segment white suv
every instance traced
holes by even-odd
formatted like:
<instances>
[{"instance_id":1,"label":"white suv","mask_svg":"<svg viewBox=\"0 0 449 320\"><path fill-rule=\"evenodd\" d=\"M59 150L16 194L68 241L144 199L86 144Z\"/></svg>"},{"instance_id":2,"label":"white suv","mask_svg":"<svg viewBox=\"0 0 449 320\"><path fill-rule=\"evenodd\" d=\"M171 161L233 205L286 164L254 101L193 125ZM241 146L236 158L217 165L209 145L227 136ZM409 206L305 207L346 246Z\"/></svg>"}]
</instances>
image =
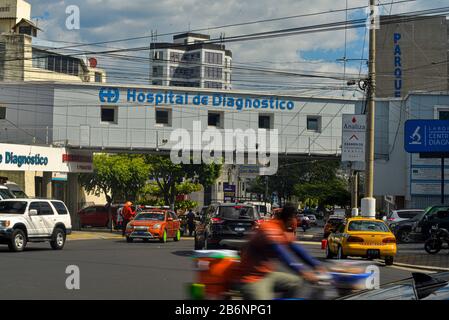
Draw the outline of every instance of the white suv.
<instances>
[{"instance_id":1,"label":"white suv","mask_svg":"<svg viewBox=\"0 0 449 320\"><path fill-rule=\"evenodd\" d=\"M66 235L71 233L71 218L68 210L63 202L55 200L27 199L9 199L0 201L0 244L8 244L10 251L18 252L23 251L26 246L27 242L40 242L49 241L53 250L59 250L63 249L66 239Z\"/></svg>"}]
</instances>

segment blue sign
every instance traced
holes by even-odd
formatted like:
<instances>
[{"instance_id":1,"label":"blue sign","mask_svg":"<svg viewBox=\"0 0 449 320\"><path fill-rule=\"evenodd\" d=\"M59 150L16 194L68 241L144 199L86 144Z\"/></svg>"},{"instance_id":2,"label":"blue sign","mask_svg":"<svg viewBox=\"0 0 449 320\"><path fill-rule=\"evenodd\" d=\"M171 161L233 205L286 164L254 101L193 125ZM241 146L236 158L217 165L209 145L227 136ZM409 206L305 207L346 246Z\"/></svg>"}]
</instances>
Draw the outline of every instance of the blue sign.
<instances>
[{"instance_id":1,"label":"blue sign","mask_svg":"<svg viewBox=\"0 0 449 320\"><path fill-rule=\"evenodd\" d=\"M99 98L102 103L117 103L119 100L120 96L120 92L118 88L101 88L99 92Z\"/></svg>"},{"instance_id":2,"label":"blue sign","mask_svg":"<svg viewBox=\"0 0 449 320\"><path fill-rule=\"evenodd\" d=\"M409 153L440 153L449 152L449 121L445 120L408 120L405 124L405 130L404 134L405 142L404 141L405 150Z\"/></svg>"}]
</instances>

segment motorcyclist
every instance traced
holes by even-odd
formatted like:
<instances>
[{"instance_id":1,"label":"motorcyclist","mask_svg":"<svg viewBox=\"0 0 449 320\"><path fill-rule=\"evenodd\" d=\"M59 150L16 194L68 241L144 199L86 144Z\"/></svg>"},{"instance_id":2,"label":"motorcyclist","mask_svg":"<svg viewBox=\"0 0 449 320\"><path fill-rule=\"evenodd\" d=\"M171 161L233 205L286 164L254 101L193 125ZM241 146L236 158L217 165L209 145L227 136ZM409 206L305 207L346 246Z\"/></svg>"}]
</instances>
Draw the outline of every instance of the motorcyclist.
<instances>
[{"instance_id":1,"label":"motorcyclist","mask_svg":"<svg viewBox=\"0 0 449 320\"><path fill-rule=\"evenodd\" d=\"M274 219L264 222L249 241L246 247L242 249L241 258L238 274L240 283L239 286L244 298L250 300L273 300L277 291L282 292L284 298L293 298L304 280L312 282L317 282L318 278L315 272L325 272L325 268L316 260L307 253L299 244L295 243L295 236L290 232L288 232L288 228L295 217L296 209L292 204L286 204L282 210ZM275 272L274 263L276 259L281 261L292 270L294 274L279 272ZM313 270L308 270L301 264L296 261L295 256L303 260Z\"/></svg>"}]
</instances>

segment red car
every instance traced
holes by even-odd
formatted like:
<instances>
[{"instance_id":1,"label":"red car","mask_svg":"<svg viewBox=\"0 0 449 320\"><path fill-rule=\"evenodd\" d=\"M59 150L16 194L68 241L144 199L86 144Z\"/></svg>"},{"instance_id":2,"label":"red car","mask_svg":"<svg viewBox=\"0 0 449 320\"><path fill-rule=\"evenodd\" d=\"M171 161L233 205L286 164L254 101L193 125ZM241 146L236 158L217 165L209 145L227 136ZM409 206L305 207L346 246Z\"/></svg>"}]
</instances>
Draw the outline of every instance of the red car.
<instances>
[{"instance_id":1,"label":"red car","mask_svg":"<svg viewBox=\"0 0 449 320\"><path fill-rule=\"evenodd\" d=\"M96 205L94 206L90 206L83 209L78 212L80 219L80 223L82 228L87 226L92 227L108 227L109 223L109 210L106 206ZM111 207L112 218L114 226L118 225L117 224L117 207Z\"/></svg>"}]
</instances>

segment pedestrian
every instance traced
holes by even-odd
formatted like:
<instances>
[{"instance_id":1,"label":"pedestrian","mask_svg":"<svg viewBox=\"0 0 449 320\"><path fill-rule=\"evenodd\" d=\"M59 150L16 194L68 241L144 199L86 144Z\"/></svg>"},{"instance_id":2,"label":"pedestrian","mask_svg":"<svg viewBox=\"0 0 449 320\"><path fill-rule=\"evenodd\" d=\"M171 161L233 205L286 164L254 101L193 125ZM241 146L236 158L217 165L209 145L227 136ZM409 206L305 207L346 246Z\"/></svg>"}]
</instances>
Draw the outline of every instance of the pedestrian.
<instances>
[{"instance_id":1,"label":"pedestrian","mask_svg":"<svg viewBox=\"0 0 449 320\"><path fill-rule=\"evenodd\" d=\"M187 215L187 222L189 231L189 235L190 237L192 236L195 229L195 216L194 212L190 209Z\"/></svg>"},{"instance_id":2,"label":"pedestrian","mask_svg":"<svg viewBox=\"0 0 449 320\"><path fill-rule=\"evenodd\" d=\"M123 222L122 236L125 236L126 227L129 222L133 219L136 213L132 208L132 202L128 201L127 201L124 206L122 210Z\"/></svg>"}]
</instances>

